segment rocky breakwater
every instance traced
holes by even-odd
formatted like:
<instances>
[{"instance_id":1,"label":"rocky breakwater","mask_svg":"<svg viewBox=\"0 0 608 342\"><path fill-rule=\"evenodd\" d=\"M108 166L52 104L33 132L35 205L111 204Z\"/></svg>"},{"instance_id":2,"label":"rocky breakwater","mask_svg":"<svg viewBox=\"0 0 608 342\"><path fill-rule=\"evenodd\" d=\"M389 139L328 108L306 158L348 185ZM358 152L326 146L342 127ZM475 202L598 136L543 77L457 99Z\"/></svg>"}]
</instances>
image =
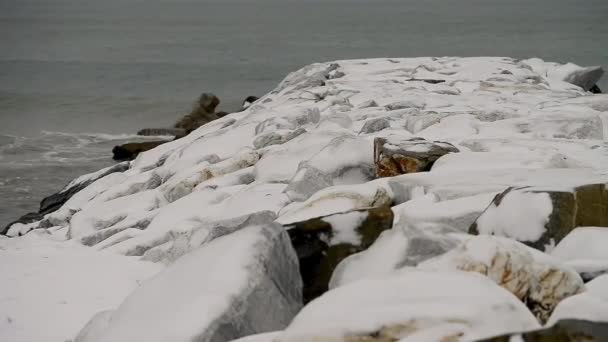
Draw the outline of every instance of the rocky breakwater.
<instances>
[{"instance_id":1,"label":"rocky breakwater","mask_svg":"<svg viewBox=\"0 0 608 342\"><path fill-rule=\"evenodd\" d=\"M78 341L226 341L243 337L243 341L437 341L505 340L514 335L532 341L550 338L576 341L580 329L604 330L608 323L605 279L608 269L606 216L608 172L608 95L591 93L602 69L555 64L536 59L436 57L432 58L351 60L309 65L287 76L277 87L244 110L216 118L183 137L143 152L116 172L83 176L88 182L67 201L28 224L11 224L0 241L3 263L11 268L2 274L4 310L11 320L0 329L24 340L36 340L35 332L56 329L55 335ZM54 258L76 250L96 258L98 263L111 259L118 273L107 277L131 286L104 302L64 301L65 293L87 293L87 299L107 293L90 279L58 284L50 280L70 275L83 258ZM133 282L121 271L128 260L135 267L158 267L158 273ZM25 280L45 285L46 302L23 293L21 287ZM21 253L43 253L44 271L19 257ZM32 315L18 308L36 306L39 312L53 312L55 302L70 314ZM601 334L589 333L590 338L601 341ZM26 322L29 330L10 322Z\"/></svg>"}]
</instances>

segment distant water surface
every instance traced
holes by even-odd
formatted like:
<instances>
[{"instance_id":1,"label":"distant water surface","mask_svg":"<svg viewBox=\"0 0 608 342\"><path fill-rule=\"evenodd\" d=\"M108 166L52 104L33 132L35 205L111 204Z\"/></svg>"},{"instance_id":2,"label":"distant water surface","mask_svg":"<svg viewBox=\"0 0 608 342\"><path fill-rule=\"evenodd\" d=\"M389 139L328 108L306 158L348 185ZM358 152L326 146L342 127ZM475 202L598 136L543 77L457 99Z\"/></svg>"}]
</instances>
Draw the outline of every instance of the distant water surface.
<instances>
[{"instance_id":1,"label":"distant water surface","mask_svg":"<svg viewBox=\"0 0 608 342\"><path fill-rule=\"evenodd\" d=\"M456 1L434 0L414 1L378 0L0 0L0 226L27 211L36 209L41 197L57 190L74 177L110 164L110 149L140 128L168 126L189 109L193 100L203 91L215 92L222 101L220 108L236 109L244 97L268 92L289 72L309 63L348 58L386 57L499 55L521 58L535 57L562 62L570 61L583 65L608 65L608 0L460 0ZM599 85L608 92L608 75Z\"/></svg>"}]
</instances>

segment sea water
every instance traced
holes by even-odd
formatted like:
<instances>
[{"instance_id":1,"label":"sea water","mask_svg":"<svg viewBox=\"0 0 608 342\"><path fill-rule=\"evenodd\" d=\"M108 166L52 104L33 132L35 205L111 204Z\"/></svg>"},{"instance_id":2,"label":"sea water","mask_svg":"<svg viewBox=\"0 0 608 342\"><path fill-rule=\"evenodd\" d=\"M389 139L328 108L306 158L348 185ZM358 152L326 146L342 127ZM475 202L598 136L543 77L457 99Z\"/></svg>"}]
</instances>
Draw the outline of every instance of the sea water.
<instances>
[{"instance_id":1,"label":"sea water","mask_svg":"<svg viewBox=\"0 0 608 342\"><path fill-rule=\"evenodd\" d=\"M28 211L36 210L41 198L58 190L76 176L110 165L112 146L131 140L139 128L169 126L190 109L193 101L201 92L213 92L221 98L220 110L235 110L247 95L260 95L270 90L289 72L309 63L350 58L386 57L499 55L520 58L538 57L548 60L586 65L608 65L608 1L600 0L210 0L0 0L0 227ZM608 92L608 76L599 84Z\"/></svg>"}]
</instances>

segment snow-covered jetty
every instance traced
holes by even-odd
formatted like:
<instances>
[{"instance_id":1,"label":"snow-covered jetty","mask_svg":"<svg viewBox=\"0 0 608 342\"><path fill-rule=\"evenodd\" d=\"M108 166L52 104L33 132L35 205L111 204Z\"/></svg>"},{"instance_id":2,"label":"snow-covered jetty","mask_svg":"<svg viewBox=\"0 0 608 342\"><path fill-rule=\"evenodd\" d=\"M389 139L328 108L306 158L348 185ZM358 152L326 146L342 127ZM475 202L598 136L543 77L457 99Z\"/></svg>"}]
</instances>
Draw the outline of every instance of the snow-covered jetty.
<instances>
[{"instance_id":1,"label":"snow-covered jetty","mask_svg":"<svg viewBox=\"0 0 608 342\"><path fill-rule=\"evenodd\" d=\"M77 178L63 191L82 187L62 207L31 224L14 224L0 239L0 340L100 342L143 341L249 341L469 341L533 330L552 335L584 328L570 322L604 327L608 319L608 218L608 95L595 94L602 68L495 57L459 58L458 57L348 60L310 65L288 75L277 87L245 110L214 120L182 138L152 149L120 167Z\"/></svg>"}]
</instances>

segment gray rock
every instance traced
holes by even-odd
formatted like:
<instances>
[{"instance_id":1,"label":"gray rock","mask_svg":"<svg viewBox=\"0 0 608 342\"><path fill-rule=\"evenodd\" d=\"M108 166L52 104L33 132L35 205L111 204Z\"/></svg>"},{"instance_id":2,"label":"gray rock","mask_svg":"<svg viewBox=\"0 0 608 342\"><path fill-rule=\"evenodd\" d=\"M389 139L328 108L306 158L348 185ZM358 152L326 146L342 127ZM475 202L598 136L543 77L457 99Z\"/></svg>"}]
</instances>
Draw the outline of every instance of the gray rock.
<instances>
[{"instance_id":1,"label":"gray rock","mask_svg":"<svg viewBox=\"0 0 608 342\"><path fill-rule=\"evenodd\" d=\"M423 109L426 105L424 101L420 100L406 100L404 101L400 101L388 104L385 107L386 110L390 111L402 109L411 108Z\"/></svg>"},{"instance_id":2,"label":"gray rock","mask_svg":"<svg viewBox=\"0 0 608 342\"><path fill-rule=\"evenodd\" d=\"M368 141L362 138L357 138L350 136L341 136L334 139L317 154L307 161L301 162L295 175L285 190L290 199L296 201L302 201L307 199L316 192L322 189L333 185L354 184L360 184L374 179L374 168L371 153L371 148ZM354 156L352 151L358 151L360 155Z\"/></svg>"},{"instance_id":3,"label":"gray rock","mask_svg":"<svg viewBox=\"0 0 608 342\"><path fill-rule=\"evenodd\" d=\"M301 307L301 294L302 284L298 270L298 260L285 230L277 223L263 226L252 226L214 240L183 257L137 288L109 317L107 313L96 316L79 335L78 342L128 342L137 341L160 342L164 341L185 342L223 342L245 336L284 329Z\"/></svg>"},{"instance_id":4,"label":"gray rock","mask_svg":"<svg viewBox=\"0 0 608 342\"><path fill-rule=\"evenodd\" d=\"M262 134L258 136L254 139L253 144L254 148L259 149L269 146L278 144L282 144L298 136L307 132L304 128L299 128L286 134L282 134L275 132L270 132Z\"/></svg>"},{"instance_id":5,"label":"gray rock","mask_svg":"<svg viewBox=\"0 0 608 342\"><path fill-rule=\"evenodd\" d=\"M393 223L393 212L389 206L362 210L358 210L315 218L300 222L293 223L286 226L288 232L299 259L300 270L304 284L303 293L304 301L308 302L319 296L328 290L331 277L334 270L339 263L350 255L363 251L373 244L382 232L391 228Z\"/></svg>"},{"instance_id":6,"label":"gray rock","mask_svg":"<svg viewBox=\"0 0 608 342\"><path fill-rule=\"evenodd\" d=\"M292 201L304 201L318 191L333 185L333 177L311 166L306 161L299 164L297 175L298 175L297 180L292 180L284 191Z\"/></svg>"},{"instance_id":7,"label":"gray rock","mask_svg":"<svg viewBox=\"0 0 608 342\"><path fill-rule=\"evenodd\" d=\"M366 134L378 132L390 127L390 122L388 119L384 118L374 118L376 119L371 119L365 122L364 126L360 130L359 134Z\"/></svg>"},{"instance_id":8,"label":"gray rock","mask_svg":"<svg viewBox=\"0 0 608 342\"><path fill-rule=\"evenodd\" d=\"M590 67L586 67L576 71L574 71L565 77L564 81L571 83L580 87L589 92L597 83L601 78L604 73L603 67L599 66L592 66Z\"/></svg>"},{"instance_id":9,"label":"gray rock","mask_svg":"<svg viewBox=\"0 0 608 342\"><path fill-rule=\"evenodd\" d=\"M362 109L374 107L378 107L378 104L373 100L368 100L361 103L357 106L358 109Z\"/></svg>"},{"instance_id":10,"label":"gray rock","mask_svg":"<svg viewBox=\"0 0 608 342\"><path fill-rule=\"evenodd\" d=\"M246 227L257 225L269 224L276 219L276 214L270 211L263 211L236 217L228 219L218 220L204 223L199 227L180 234L172 234L171 239L165 243L147 250L143 255L142 260L154 262L161 262L167 264L173 263L182 256L219 237L230 234ZM206 234L205 238L201 241L200 236Z\"/></svg>"},{"instance_id":11,"label":"gray rock","mask_svg":"<svg viewBox=\"0 0 608 342\"><path fill-rule=\"evenodd\" d=\"M496 196L486 210L481 214L470 228L468 233L475 234L482 234L503 235L517 240L537 249L544 251L547 246L552 246L558 243L575 228L585 226L608 227L608 184L601 183L599 184L590 184L576 187L571 190L563 189L552 190L544 188L526 187L511 187ZM535 234L520 231L521 227L504 227L504 223L496 219L500 215L507 215L499 217L506 217L519 214L513 211L511 203L517 203L523 200L528 201L531 208L541 203L543 207L547 207L548 211L535 210L528 215L519 212L521 217L526 218L529 230L538 229L542 230ZM546 222L543 227L538 227L538 222Z\"/></svg>"}]
</instances>

